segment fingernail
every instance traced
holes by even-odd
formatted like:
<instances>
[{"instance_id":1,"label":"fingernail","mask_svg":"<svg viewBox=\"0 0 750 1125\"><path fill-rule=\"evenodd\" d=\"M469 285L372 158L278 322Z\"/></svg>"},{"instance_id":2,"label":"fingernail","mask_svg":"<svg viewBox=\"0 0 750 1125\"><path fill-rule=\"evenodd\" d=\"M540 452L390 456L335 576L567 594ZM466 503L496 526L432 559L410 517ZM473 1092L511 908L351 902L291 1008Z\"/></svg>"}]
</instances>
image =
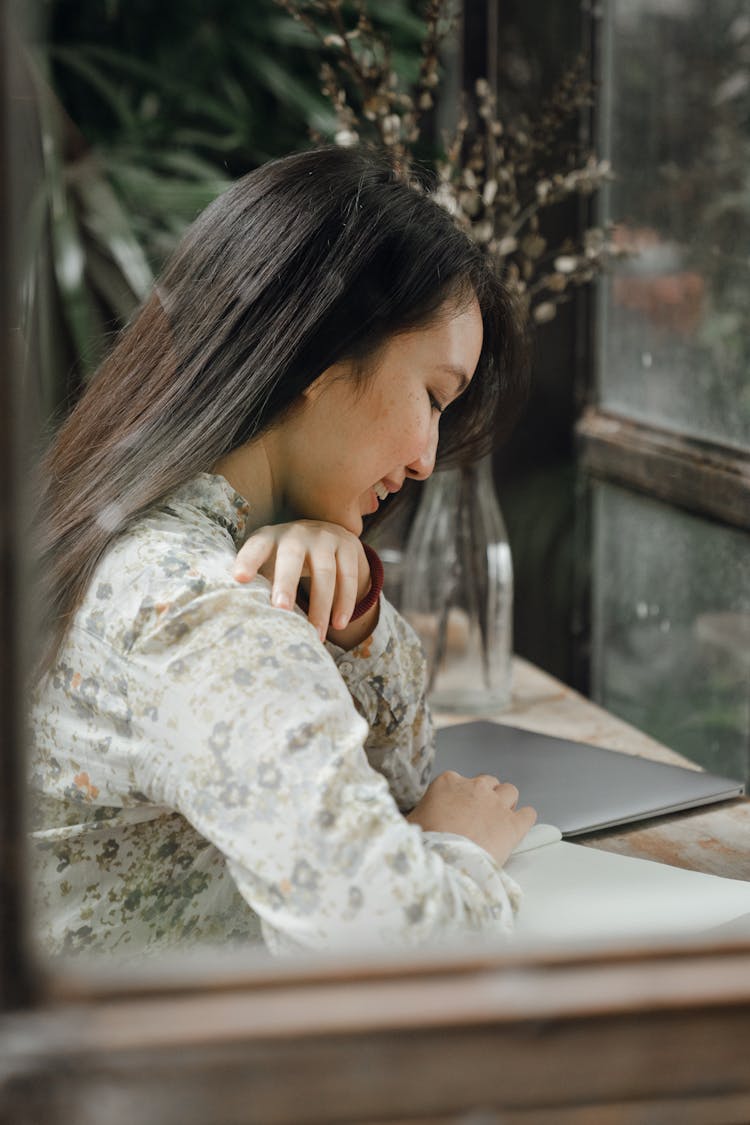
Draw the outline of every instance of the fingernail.
<instances>
[{"instance_id":1,"label":"fingernail","mask_svg":"<svg viewBox=\"0 0 750 1125\"><path fill-rule=\"evenodd\" d=\"M240 571L235 571L233 575L236 581L243 583L248 581L249 575L244 571L238 570Z\"/></svg>"},{"instance_id":2,"label":"fingernail","mask_svg":"<svg viewBox=\"0 0 750 1125\"><path fill-rule=\"evenodd\" d=\"M327 634L327 630L321 627L318 631L319 636L322 643L325 643Z\"/></svg>"},{"instance_id":3,"label":"fingernail","mask_svg":"<svg viewBox=\"0 0 750 1125\"><path fill-rule=\"evenodd\" d=\"M291 609L291 599L289 595L282 591L275 591L272 596L272 603L275 607L285 609Z\"/></svg>"},{"instance_id":4,"label":"fingernail","mask_svg":"<svg viewBox=\"0 0 750 1125\"><path fill-rule=\"evenodd\" d=\"M349 620L348 616L344 612L337 615L334 625L338 629L342 629L346 627Z\"/></svg>"}]
</instances>

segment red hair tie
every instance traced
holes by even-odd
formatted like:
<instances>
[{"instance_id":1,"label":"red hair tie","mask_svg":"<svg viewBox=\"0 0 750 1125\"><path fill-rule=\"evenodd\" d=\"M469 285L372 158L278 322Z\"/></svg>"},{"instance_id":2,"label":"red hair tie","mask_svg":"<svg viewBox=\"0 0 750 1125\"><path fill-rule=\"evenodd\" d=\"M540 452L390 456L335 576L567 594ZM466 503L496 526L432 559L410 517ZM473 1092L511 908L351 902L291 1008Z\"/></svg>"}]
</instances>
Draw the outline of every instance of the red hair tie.
<instances>
[{"instance_id":1,"label":"red hair tie","mask_svg":"<svg viewBox=\"0 0 750 1125\"><path fill-rule=\"evenodd\" d=\"M350 623L361 617L376 604L382 592L384 580L384 570L382 561L374 549L367 544L361 543L369 565L371 585L368 591L361 600L357 602L350 618ZM297 594L297 601L301 608L305 610L309 609L309 597L303 589L299 588Z\"/></svg>"},{"instance_id":2,"label":"red hair tie","mask_svg":"<svg viewBox=\"0 0 750 1125\"><path fill-rule=\"evenodd\" d=\"M363 549L369 564L371 583L370 589L367 593L355 606L350 619L350 623L361 617L376 604L382 592L384 580L384 570L382 561L374 549L367 544L363 543Z\"/></svg>"}]
</instances>

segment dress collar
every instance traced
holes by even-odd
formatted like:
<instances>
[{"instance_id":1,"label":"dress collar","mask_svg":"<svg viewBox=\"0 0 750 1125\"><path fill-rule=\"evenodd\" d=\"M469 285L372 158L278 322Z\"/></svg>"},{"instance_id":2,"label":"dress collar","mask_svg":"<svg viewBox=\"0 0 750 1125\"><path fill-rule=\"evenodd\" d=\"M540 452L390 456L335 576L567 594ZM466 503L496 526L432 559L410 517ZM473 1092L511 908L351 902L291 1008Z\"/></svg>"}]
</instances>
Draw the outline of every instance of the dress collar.
<instances>
[{"instance_id":1,"label":"dress collar","mask_svg":"<svg viewBox=\"0 0 750 1125\"><path fill-rule=\"evenodd\" d=\"M251 504L232 487L224 477L218 474L202 472L181 485L167 496L163 503L169 505L175 503L184 504L197 509L222 526L229 532L238 550L245 541L248 531L248 522L251 511Z\"/></svg>"}]
</instances>

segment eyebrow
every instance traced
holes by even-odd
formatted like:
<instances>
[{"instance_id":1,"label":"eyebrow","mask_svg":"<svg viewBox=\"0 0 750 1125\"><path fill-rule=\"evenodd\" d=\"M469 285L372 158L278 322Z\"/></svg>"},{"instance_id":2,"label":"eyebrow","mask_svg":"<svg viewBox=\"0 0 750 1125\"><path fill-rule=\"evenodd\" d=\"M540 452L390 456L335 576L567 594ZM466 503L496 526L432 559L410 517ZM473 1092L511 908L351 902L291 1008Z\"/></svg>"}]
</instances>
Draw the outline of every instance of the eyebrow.
<instances>
[{"instance_id":1,"label":"eyebrow","mask_svg":"<svg viewBox=\"0 0 750 1125\"><path fill-rule=\"evenodd\" d=\"M454 376L457 382L457 395L461 394L469 384L469 379L467 374L463 367L450 364L439 364L438 370L446 372Z\"/></svg>"}]
</instances>

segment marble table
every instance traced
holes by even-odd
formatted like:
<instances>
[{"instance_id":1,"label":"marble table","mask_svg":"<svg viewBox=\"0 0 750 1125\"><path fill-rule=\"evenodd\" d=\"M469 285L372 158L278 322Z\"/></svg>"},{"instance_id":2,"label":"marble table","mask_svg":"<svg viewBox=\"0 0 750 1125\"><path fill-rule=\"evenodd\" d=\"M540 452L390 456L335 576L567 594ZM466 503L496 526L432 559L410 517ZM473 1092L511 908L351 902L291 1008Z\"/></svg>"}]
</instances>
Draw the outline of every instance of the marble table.
<instances>
[{"instance_id":1,"label":"marble table","mask_svg":"<svg viewBox=\"0 0 750 1125\"><path fill-rule=\"evenodd\" d=\"M684 811L578 837L575 842L609 851L670 864L675 866L750 881L750 799L739 798L690 811ZM621 720L525 660L515 657L513 668L513 691L511 705L496 715L487 717L501 723L577 740L609 749L695 769L700 767ZM465 721L472 716L435 713L436 726Z\"/></svg>"}]
</instances>

